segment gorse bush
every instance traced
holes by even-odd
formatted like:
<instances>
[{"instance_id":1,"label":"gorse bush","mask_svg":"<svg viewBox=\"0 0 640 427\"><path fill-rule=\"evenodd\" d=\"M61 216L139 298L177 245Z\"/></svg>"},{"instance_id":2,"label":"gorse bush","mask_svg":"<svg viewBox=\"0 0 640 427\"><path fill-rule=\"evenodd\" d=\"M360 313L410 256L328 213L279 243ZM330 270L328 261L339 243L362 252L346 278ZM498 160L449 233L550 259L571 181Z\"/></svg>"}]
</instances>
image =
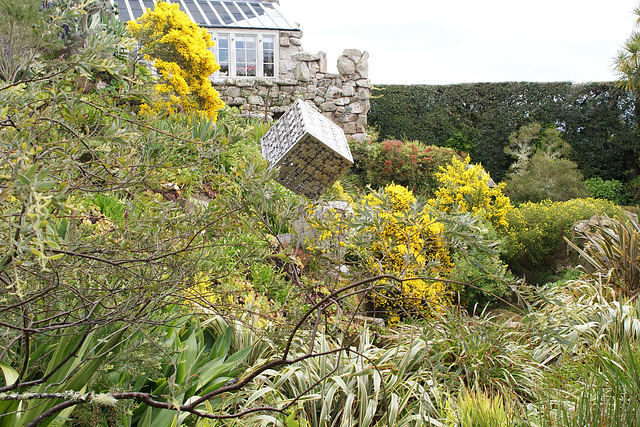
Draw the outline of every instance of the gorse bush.
<instances>
[{"instance_id":1,"label":"gorse bush","mask_svg":"<svg viewBox=\"0 0 640 427\"><path fill-rule=\"evenodd\" d=\"M361 205L356 208L356 220L359 224L355 237L355 246L361 248L362 254L367 271L369 275L390 274L402 279L421 277L434 278L409 280L399 283L389 280L381 281L379 288L372 296L372 301L375 308L395 320L410 314L429 315L434 312L441 311L450 304L450 291L447 285L438 279L449 277L453 266L448 249L445 245L442 236L444 225L433 220L411 191L399 185L389 185L380 191L371 193L365 197Z\"/></svg>"},{"instance_id":2,"label":"gorse bush","mask_svg":"<svg viewBox=\"0 0 640 427\"><path fill-rule=\"evenodd\" d=\"M444 212L468 212L485 219L492 223L495 228L503 228L507 226L507 214L512 208L509 198L502 193L503 185L495 185L488 174L481 165L470 165L470 157L462 161L453 158L451 164L441 168L441 172L436 174L441 187L436 190L435 197L429 201L431 205Z\"/></svg>"},{"instance_id":3,"label":"gorse bush","mask_svg":"<svg viewBox=\"0 0 640 427\"><path fill-rule=\"evenodd\" d=\"M182 111L198 111L215 120L219 111L224 105L208 77L219 69L213 54L209 49L213 46L213 42L207 30L200 27L181 11L177 3L158 2L154 10L149 9L137 20L128 22L128 30L141 44L140 53L146 60L153 63L163 81L155 87L159 98L151 105L143 103L140 111L150 115L165 111L171 114Z\"/></svg>"},{"instance_id":4,"label":"gorse bush","mask_svg":"<svg viewBox=\"0 0 640 427\"><path fill-rule=\"evenodd\" d=\"M418 142L405 142L398 140L387 140L380 143L361 143L354 140L351 144L351 149L353 153L355 162L354 169L355 173L360 176L362 182L371 186L376 189L393 183L407 187L418 195L429 196L433 194L437 185L435 173L442 166L446 165L455 154L454 150L447 148L428 146Z\"/></svg>"},{"instance_id":5,"label":"gorse bush","mask_svg":"<svg viewBox=\"0 0 640 427\"><path fill-rule=\"evenodd\" d=\"M528 279L536 282L545 279L545 274L556 272L563 268L562 262L566 260L566 248L562 236L570 236L571 228L576 221L588 219L595 215L614 215L620 210L616 205L608 201L592 199L575 199L564 202L554 202L547 200L540 203L524 203L507 213L508 228L500 232L503 239L502 250L502 256L513 273L526 275Z\"/></svg>"}]
</instances>

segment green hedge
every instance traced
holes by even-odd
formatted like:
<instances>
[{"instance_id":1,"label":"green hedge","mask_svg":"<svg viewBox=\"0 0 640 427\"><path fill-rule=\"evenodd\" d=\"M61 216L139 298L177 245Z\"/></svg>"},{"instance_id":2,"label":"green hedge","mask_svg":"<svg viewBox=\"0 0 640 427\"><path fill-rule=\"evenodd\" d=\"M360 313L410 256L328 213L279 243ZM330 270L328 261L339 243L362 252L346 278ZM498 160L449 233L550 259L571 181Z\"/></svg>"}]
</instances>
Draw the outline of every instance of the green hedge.
<instances>
[{"instance_id":1,"label":"green hedge","mask_svg":"<svg viewBox=\"0 0 640 427\"><path fill-rule=\"evenodd\" d=\"M534 122L556 127L563 132L563 137L573 148L570 158L576 162L586 178L625 179L627 169L638 170L639 141L635 108L636 98L630 93L619 89L611 83L572 84L568 82L542 83L510 82L449 85L385 85L374 88L368 123L379 130L381 139L399 138L406 141L418 140L430 145L449 147L470 152L473 161L482 163L494 178L502 181L512 160L503 151L510 134L524 125Z\"/></svg>"}]
</instances>

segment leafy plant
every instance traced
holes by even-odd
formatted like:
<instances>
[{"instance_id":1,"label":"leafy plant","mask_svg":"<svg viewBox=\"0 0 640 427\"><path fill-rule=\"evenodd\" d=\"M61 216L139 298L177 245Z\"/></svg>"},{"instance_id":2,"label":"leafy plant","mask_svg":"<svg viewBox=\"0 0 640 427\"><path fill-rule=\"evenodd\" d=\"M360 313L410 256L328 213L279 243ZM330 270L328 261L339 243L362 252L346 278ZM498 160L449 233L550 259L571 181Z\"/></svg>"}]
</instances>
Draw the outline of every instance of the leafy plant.
<instances>
[{"instance_id":1,"label":"leafy plant","mask_svg":"<svg viewBox=\"0 0 640 427\"><path fill-rule=\"evenodd\" d=\"M576 199L564 202L544 201L540 203L524 203L509 212L507 216L508 229L498 231L503 240L501 247L502 257L515 274L526 275L527 279L537 283L549 279L549 275L568 267L562 263L567 259L563 236L570 236L572 226L578 221L588 219L595 215L603 214L614 215L619 212L619 208L609 201L590 199Z\"/></svg>"},{"instance_id":2,"label":"leafy plant","mask_svg":"<svg viewBox=\"0 0 640 427\"><path fill-rule=\"evenodd\" d=\"M544 200L561 201L584 197L587 195L582 174L578 171L577 164L567 159L555 159L547 154L539 152L531 157L525 164L520 172L511 174L505 182L504 191L515 204L520 204L526 202L538 203Z\"/></svg>"},{"instance_id":3,"label":"leafy plant","mask_svg":"<svg viewBox=\"0 0 640 427\"><path fill-rule=\"evenodd\" d=\"M146 380L140 387L140 391L151 391L156 400L173 402L174 405L181 405L200 396L220 388L232 380L245 369L245 362L252 350L251 346L245 347L231 354L230 349L234 330L230 326L223 330L221 335L216 336L211 328L202 327L198 321L184 323L180 322L161 327L163 333L159 334L162 351L176 356L168 364L164 365L158 379L138 378L134 383L141 384L141 380ZM132 414L126 425L145 426L181 426L190 413L179 413L173 410L156 408L141 404ZM210 411L225 412L225 400L220 397L202 404L202 408Z\"/></svg>"},{"instance_id":4,"label":"leafy plant","mask_svg":"<svg viewBox=\"0 0 640 427\"><path fill-rule=\"evenodd\" d=\"M619 205L623 206L629 204L630 198L624 184L618 180L604 180L599 177L584 180L584 184L590 197L598 199L602 199L609 200Z\"/></svg>"},{"instance_id":5,"label":"leafy plant","mask_svg":"<svg viewBox=\"0 0 640 427\"><path fill-rule=\"evenodd\" d=\"M393 183L407 187L417 195L426 196L432 195L437 186L435 174L439 167L446 165L455 154L454 150L447 148L428 146L417 141L409 142L404 142L400 140L387 140L380 143L376 142L364 143L352 140L350 146L353 153L355 162L353 170L361 179L363 186L369 185L377 189Z\"/></svg>"},{"instance_id":6,"label":"leafy plant","mask_svg":"<svg viewBox=\"0 0 640 427\"><path fill-rule=\"evenodd\" d=\"M593 230L580 231L580 235L585 241L584 250L571 241L567 241L570 246L580 254L581 258L599 279L615 287L628 295L636 295L640 289L640 225L636 215L626 214L626 217L616 216L612 219L606 216L599 218Z\"/></svg>"}]
</instances>

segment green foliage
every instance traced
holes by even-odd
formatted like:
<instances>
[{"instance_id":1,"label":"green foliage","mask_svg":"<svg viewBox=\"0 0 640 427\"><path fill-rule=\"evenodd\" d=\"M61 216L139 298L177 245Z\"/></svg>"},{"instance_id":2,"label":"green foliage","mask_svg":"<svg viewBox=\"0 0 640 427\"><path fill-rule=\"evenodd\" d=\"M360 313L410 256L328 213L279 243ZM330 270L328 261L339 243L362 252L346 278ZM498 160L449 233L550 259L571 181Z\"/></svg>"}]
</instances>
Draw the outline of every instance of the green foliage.
<instances>
[{"instance_id":1,"label":"green foliage","mask_svg":"<svg viewBox=\"0 0 640 427\"><path fill-rule=\"evenodd\" d=\"M624 184L618 180L604 180L598 177L585 180L584 183L590 198L609 200L621 206L629 204L630 198Z\"/></svg>"},{"instance_id":2,"label":"green foliage","mask_svg":"<svg viewBox=\"0 0 640 427\"><path fill-rule=\"evenodd\" d=\"M503 149L509 144L508 137L526 123L537 122L545 126L559 127L564 138L572 147L571 158L586 177L601 177L605 179L625 179L625 170L634 170L639 155L635 114L635 95L610 83L571 84L567 82L540 83L510 82L506 83L482 83L438 86L432 85L383 85L374 89L368 122L379 129L380 138L402 138L406 140L417 140L433 145L458 147L449 144L463 136L465 143L472 142L473 146L468 152L474 162L481 163L497 181L502 181L506 175L511 161Z\"/></svg>"},{"instance_id":3,"label":"green foliage","mask_svg":"<svg viewBox=\"0 0 640 427\"><path fill-rule=\"evenodd\" d=\"M456 153L451 149L429 146L416 141L406 143L399 140L387 140L380 143L376 142L363 143L353 140L350 145L355 161L352 171L359 176L362 186L370 185L374 188L380 188L393 183L407 187L416 194L422 196L431 196L437 187L435 172L448 163Z\"/></svg>"},{"instance_id":4,"label":"green foliage","mask_svg":"<svg viewBox=\"0 0 640 427\"><path fill-rule=\"evenodd\" d=\"M455 419L461 427L508 427L516 424L512 420L512 415L509 407L505 405L505 401L500 395L496 396L489 396L484 393L477 391L464 390L459 396L456 405L458 409L458 413L452 416L452 425Z\"/></svg>"},{"instance_id":5,"label":"green foliage","mask_svg":"<svg viewBox=\"0 0 640 427\"><path fill-rule=\"evenodd\" d=\"M582 259L599 279L628 295L636 295L640 289L640 225L636 216L628 213L625 217L617 216L613 219L606 216L600 218L592 230L585 230L580 232L580 237L585 240L584 249L569 241L570 246L580 254Z\"/></svg>"},{"instance_id":6,"label":"green foliage","mask_svg":"<svg viewBox=\"0 0 640 427\"><path fill-rule=\"evenodd\" d=\"M527 202L538 203L544 200L559 201L565 201L576 198L587 197L587 192L583 183L583 175L578 171L576 163L566 159L555 159L546 154L540 152L533 155L525 164L520 174L514 173L507 178L504 191L516 205Z\"/></svg>"},{"instance_id":7,"label":"green foliage","mask_svg":"<svg viewBox=\"0 0 640 427\"><path fill-rule=\"evenodd\" d=\"M151 390L156 399L172 402L178 405L220 388L244 371L247 358L252 351L252 347L246 347L232 353L230 350L234 329L228 326L218 337L211 328L202 327L197 321L187 322L174 322L160 328L160 333L156 335L160 341L160 349L166 354L176 355L172 359L165 362L157 379L151 379L144 375L138 378L125 380L121 377L128 376L126 372L112 371L113 377L120 375L116 383L131 383L139 385L141 391ZM171 427L181 425L189 414L171 410L154 408L146 405L138 405L124 425L147 426L164 426ZM225 411L225 399L220 397L201 404L203 410L206 406L208 411Z\"/></svg>"},{"instance_id":8,"label":"green foliage","mask_svg":"<svg viewBox=\"0 0 640 427\"><path fill-rule=\"evenodd\" d=\"M545 275L553 274L565 267L561 264L566 258L566 248L564 244L563 236L570 236L571 228L576 221L588 219L595 215L615 215L620 209L608 201L592 199L575 199L564 202L553 202L548 200L538 203L524 203L508 213L507 220L509 226L505 231L500 233L503 239L502 249L502 256L513 273L520 275L526 275L527 279L536 282L548 279Z\"/></svg>"},{"instance_id":9,"label":"green foliage","mask_svg":"<svg viewBox=\"0 0 640 427\"><path fill-rule=\"evenodd\" d=\"M500 303L501 299L507 295L510 283L515 280L502 260L497 250L489 251L477 251L472 254L454 253L455 266L451 276L452 281L459 282L452 285L453 289L458 293L457 299L471 312L484 309L489 304ZM498 242L495 231L487 227L488 241Z\"/></svg>"}]
</instances>

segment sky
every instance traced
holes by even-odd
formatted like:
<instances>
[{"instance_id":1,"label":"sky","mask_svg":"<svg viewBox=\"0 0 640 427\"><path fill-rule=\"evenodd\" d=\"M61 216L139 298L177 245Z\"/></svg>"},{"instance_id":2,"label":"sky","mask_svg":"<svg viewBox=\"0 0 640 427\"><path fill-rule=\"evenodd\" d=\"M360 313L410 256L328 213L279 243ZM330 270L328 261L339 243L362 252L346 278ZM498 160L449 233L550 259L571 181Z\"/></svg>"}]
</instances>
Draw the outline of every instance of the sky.
<instances>
[{"instance_id":1,"label":"sky","mask_svg":"<svg viewBox=\"0 0 640 427\"><path fill-rule=\"evenodd\" d=\"M336 72L336 61L344 49L355 48L369 53L369 78L373 84L440 84L518 81L540 82L569 81L576 83L616 80L612 64L617 52L634 29L636 18L632 10L640 5L640 0L483 0L280 0L280 10L289 21L298 24L303 32L302 47L313 54L323 50L327 55L329 72Z\"/></svg>"}]
</instances>

